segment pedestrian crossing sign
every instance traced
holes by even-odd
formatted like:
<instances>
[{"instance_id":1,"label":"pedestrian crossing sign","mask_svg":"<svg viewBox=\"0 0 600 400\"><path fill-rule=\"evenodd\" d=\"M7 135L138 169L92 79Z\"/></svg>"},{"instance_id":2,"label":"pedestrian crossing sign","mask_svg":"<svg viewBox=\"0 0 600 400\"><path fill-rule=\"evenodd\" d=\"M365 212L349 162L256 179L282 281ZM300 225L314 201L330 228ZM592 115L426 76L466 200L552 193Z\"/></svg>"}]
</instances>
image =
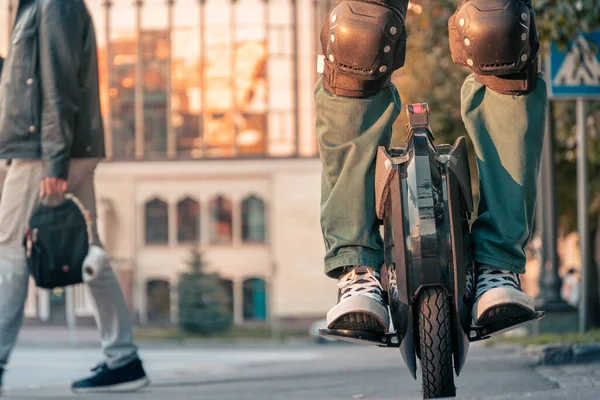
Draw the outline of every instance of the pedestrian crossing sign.
<instances>
[{"instance_id":1,"label":"pedestrian crossing sign","mask_svg":"<svg viewBox=\"0 0 600 400\"><path fill-rule=\"evenodd\" d=\"M549 87L551 96L563 98L568 97L600 97L600 29L594 32L579 34L565 49L561 49L554 43L551 44L549 59L549 74L550 78Z\"/></svg>"}]
</instances>

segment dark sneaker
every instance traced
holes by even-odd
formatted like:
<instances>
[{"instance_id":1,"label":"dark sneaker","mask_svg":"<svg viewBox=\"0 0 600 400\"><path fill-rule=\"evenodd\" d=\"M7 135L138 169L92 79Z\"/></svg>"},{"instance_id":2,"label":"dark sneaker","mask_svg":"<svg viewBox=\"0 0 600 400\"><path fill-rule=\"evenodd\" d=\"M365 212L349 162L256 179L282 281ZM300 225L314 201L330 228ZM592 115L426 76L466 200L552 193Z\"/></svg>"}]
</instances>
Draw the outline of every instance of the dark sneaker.
<instances>
[{"instance_id":1,"label":"dark sneaker","mask_svg":"<svg viewBox=\"0 0 600 400\"><path fill-rule=\"evenodd\" d=\"M122 367L111 369L104 363L100 364L93 369L94 375L84 379L77 381L72 384L72 391L78 393L101 392L129 392L138 390L148 385L149 381L143 368L141 360L137 359Z\"/></svg>"},{"instance_id":2,"label":"dark sneaker","mask_svg":"<svg viewBox=\"0 0 600 400\"><path fill-rule=\"evenodd\" d=\"M389 312L382 295L383 291L379 273L371 268L362 266L350 267L338 280L339 298L338 304L327 313L327 321L328 329L362 331L387 333L389 328Z\"/></svg>"},{"instance_id":3,"label":"dark sneaker","mask_svg":"<svg viewBox=\"0 0 600 400\"><path fill-rule=\"evenodd\" d=\"M472 312L473 320L477 326L481 326L527 315L535 312L534 304L534 300L522 291L519 275L508 271L482 266L479 271L479 276L477 277L476 300Z\"/></svg>"}]
</instances>

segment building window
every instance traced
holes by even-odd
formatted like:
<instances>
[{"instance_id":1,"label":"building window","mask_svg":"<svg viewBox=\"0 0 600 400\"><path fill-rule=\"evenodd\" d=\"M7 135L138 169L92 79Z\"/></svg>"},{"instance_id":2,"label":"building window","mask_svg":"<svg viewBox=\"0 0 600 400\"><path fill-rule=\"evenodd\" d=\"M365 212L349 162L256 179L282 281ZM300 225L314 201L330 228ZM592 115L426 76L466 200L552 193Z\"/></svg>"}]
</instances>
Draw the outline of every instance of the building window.
<instances>
[{"instance_id":1,"label":"building window","mask_svg":"<svg viewBox=\"0 0 600 400\"><path fill-rule=\"evenodd\" d=\"M220 282L224 292L227 299L227 308L231 313L233 316L234 310L234 285L232 280L225 279L221 279Z\"/></svg>"},{"instance_id":2,"label":"building window","mask_svg":"<svg viewBox=\"0 0 600 400\"><path fill-rule=\"evenodd\" d=\"M168 218L168 204L156 198L149 201L145 204L145 238L147 244L167 244L169 240L168 233L169 229Z\"/></svg>"},{"instance_id":3,"label":"building window","mask_svg":"<svg viewBox=\"0 0 600 400\"><path fill-rule=\"evenodd\" d=\"M102 76L109 75L108 86L108 93L101 94L100 98L108 102L104 109L111 109L111 118L113 157L117 159L130 159L135 157L135 116L136 54L137 32L135 28L136 9L131 0L114 0L111 7L104 12L109 12L110 22L110 31L104 35L99 35L99 74L102 82ZM107 44L104 39L107 34L110 41L110 52L107 51ZM95 20L102 20L101 16L96 16ZM106 56L110 53L110 58ZM105 63L100 62L104 59Z\"/></svg>"},{"instance_id":4,"label":"building window","mask_svg":"<svg viewBox=\"0 0 600 400\"><path fill-rule=\"evenodd\" d=\"M268 90L267 77L267 38L268 24L266 18L266 9L270 3L260 0L240 0L226 3L209 1L205 6L204 38L206 51L202 59L202 70L204 74L204 89L202 93L205 100L203 110L203 143L207 157L231 157L241 154L257 154L262 155L266 153L267 109Z\"/></svg>"},{"instance_id":5,"label":"building window","mask_svg":"<svg viewBox=\"0 0 600 400\"><path fill-rule=\"evenodd\" d=\"M242 241L254 243L265 243L265 205L263 200L255 196L251 196L242 201Z\"/></svg>"},{"instance_id":6,"label":"building window","mask_svg":"<svg viewBox=\"0 0 600 400\"><path fill-rule=\"evenodd\" d=\"M203 2L195 1L182 2L175 1L173 7L173 15L174 23L171 38L171 52L172 56L171 71L172 87L171 102L172 121L178 155L183 158L202 158L202 117L201 113L203 100L202 86L202 76L200 68L202 55L204 51L201 42L201 27L204 23L201 19L204 6Z\"/></svg>"},{"instance_id":7,"label":"building window","mask_svg":"<svg viewBox=\"0 0 600 400\"><path fill-rule=\"evenodd\" d=\"M312 40L306 35L297 35L295 1L234 0L170 1L134 2L130 0L90 1L90 10L97 27L101 108L107 124L107 144L111 147L113 159L217 158L245 156L293 156L298 154L297 121L296 45L293 40ZM136 113L136 104L142 105L142 113ZM141 53L138 58L138 42Z\"/></svg>"},{"instance_id":8,"label":"building window","mask_svg":"<svg viewBox=\"0 0 600 400\"><path fill-rule=\"evenodd\" d=\"M222 196L218 196L210 202L211 221L210 226L210 238L212 244L231 244L233 235L232 222L232 204L230 200Z\"/></svg>"},{"instance_id":9,"label":"building window","mask_svg":"<svg viewBox=\"0 0 600 400\"><path fill-rule=\"evenodd\" d=\"M159 325L164 326L170 323L171 300L170 297L171 288L169 282L164 280L149 280L146 284L147 312L147 319L149 324L154 325Z\"/></svg>"},{"instance_id":10,"label":"building window","mask_svg":"<svg viewBox=\"0 0 600 400\"><path fill-rule=\"evenodd\" d=\"M167 7L166 2L144 2L142 9L141 22L142 27L139 33L142 47L143 91L144 125L144 149L146 158L165 158L167 151L167 141L168 85L170 74L169 56L171 49L169 38L169 29L167 17Z\"/></svg>"},{"instance_id":11,"label":"building window","mask_svg":"<svg viewBox=\"0 0 600 400\"><path fill-rule=\"evenodd\" d=\"M200 207L198 201L188 197L177 203L177 221L178 243L186 243L195 242L199 240Z\"/></svg>"},{"instance_id":12,"label":"building window","mask_svg":"<svg viewBox=\"0 0 600 400\"><path fill-rule=\"evenodd\" d=\"M244 281L243 284L243 315L245 320L266 320L267 314L266 284L264 280L259 278L252 278Z\"/></svg>"}]
</instances>

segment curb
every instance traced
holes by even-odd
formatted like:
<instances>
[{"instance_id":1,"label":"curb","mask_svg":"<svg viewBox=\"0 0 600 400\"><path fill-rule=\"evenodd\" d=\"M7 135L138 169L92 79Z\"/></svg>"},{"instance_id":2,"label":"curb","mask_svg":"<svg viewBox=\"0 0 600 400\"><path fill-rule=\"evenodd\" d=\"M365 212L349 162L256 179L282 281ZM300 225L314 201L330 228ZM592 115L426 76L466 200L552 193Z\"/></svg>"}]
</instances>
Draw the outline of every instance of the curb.
<instances>
[{"instance_id":1,"label":"curb","mask_svg":"<svg viewBox=\"0 0 600 400\"><path fill-rule=\"evenodd\" d=\"M600 343L595 343L591 344L567 345L557 345L543 346L528 348L526 352L536 357L538 365L554 365L581 364L600 363Z\"/></svg>"}]
</instances>

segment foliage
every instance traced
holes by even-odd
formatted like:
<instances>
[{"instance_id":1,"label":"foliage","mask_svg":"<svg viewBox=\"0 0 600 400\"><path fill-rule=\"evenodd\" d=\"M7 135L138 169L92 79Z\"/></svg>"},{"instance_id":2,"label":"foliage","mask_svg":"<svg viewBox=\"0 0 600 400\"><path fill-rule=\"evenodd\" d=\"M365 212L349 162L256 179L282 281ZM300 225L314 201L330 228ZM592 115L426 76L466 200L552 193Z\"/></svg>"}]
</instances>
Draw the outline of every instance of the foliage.
<instances>
[{"instance_id":1,"label":"foliage","mask_svg":"<svg viewBox=\"0 0 600 400\"><path fill-rule=\"evenodd\" d=\"M405 110L407 104L424 102L429 104L431 111L431 124L433 132L440 143L450 143L457 137L465 134L460 112L460 88L469 71L453 64L450 53L447 30L447 21L456 8L455 2L447 0L424 0L416 2L422 7L422 14L416 14L409 9L407 20L408 37L406 63L404 67L397 71L393 78L402 98L403 110L394 127L394 144L400 145L404 144L405 129L408 122Z\"/></svg>"},{"instance_id":2,"label":"foliage","mask_svg":"<svg viewBox=\"0 0 600 400\"><path fill-rule=\"evenodd\" d=\"M552 333L537 335L519 336L513 335L515 336L496 336L484 342L488 346L493 346L498 344L507 343L529 346L558 345L570 345L583 344L600 343L600 330L592 330L586 333L574 333L556 334Z\"/></svg>"},{"instance_id":3,"label":"foliage","mask_svg":"<svg viewBox=\"0 0 600 400\"><path fill-rule=\"evenodd\" d=\"M580 31L589 31L600 27L600 2L596 0L534 0L533 5L536 15L536 22L540 36L540 41L545 42L550 40L558 42L563 47Z\"/></svg>"},{"instance_id":4,"label":"foliage","mask_svg":"<svg viewBox=\"0 0 600 400\"><path fill-rule=\"evenodd\" d=\"M206 264L200 251L194 249L191 253L191 258L188 262L190 272L181 274L179 284L179 325L182 332L204 335L209 335L230 331L232 324L232 318L230 306L226 293L221 284L218 274L205 273Z\"/></svg>"},{"instance_id":5,"label":"foliage","mask_svg":"<svg viewBox=\"0 0 600 400\"><path fill-rule=\"evenodd\" d=\"M573 101L553 101L554 130L556 189L560 231L567 233L577 229L577 188L576 179L577 171L576 162L577 142L576 138L575 105ZM590 198L590 218L596 218L600 213L600 182L597 178L600 174L600 101L589 101L586 105L587 112L586 129L588 140L588 191ZM592 222L590 226L595 228L596 224Z\"/></svg>"}]
</instances>

